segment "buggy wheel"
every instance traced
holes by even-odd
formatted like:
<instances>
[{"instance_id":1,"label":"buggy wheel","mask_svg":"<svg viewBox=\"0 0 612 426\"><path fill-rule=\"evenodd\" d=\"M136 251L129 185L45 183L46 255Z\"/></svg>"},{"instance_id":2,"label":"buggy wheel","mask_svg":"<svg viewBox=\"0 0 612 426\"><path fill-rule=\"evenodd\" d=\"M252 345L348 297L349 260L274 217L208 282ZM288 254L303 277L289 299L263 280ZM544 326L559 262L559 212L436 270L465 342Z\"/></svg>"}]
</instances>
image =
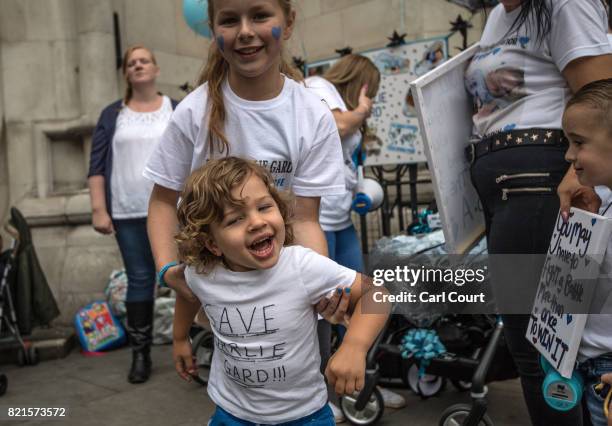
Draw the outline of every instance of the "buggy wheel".
<instances>
[{"instance_id":1,"label":"buggy wheel","mask_svg":"<svg viewBox=\"0 0 612 426\"><path fill-rule=\"evenodd\" d=\"M461 392L463 392L467 391L471 389L472 383L468 381L451 379L451 382L456 389Z\"/></svg>"},{"instance_id":2,"label":"buggy wheel","mask_svg":"<svg viewBox=\"0 0 612 426\"><path fill-rule=\"evenodd\" d=\"M39 360L39 356L37 348L32 345L29 345L27 349L27 365L33 366L38 364Z\"/></svg>"},{"instance_id":3,"label":"buggy wheel","mask_svg":"<svg viewBox=\"0 0 612 426\"><path fill-rule=\"evenodd\" d=\"M192 353L195 358L196 367L198 371L197 375L193 377L195 381L201 385L206 386L208 382L214 349L214 336L212 332L208 330L201 330L194 338L192 342Z\"/></svg>"},{"instance_id":4,"label":"buggy wheel","mask_svg":"<svg viewBox=\"0 0 612 426\"><path fill-rule=\"evenodd\" d=\"M406 381L408 382L410 388L415 394L419 395L423 398L426 398L434 396L440 393L444 389L445 380L443 377L429 374L426 374L419 378L419 367L414 363L408 370L407 374L408 374Z\"/></svg>"},{"instance_id":5,"label":"buggy wheel","mask_svg":"<svg viewBox=\"0 0 612 426\"><path fill-rule=\"evenodd\" d=\"M8 385L8 380L6 375L2 374L0 374L0 396L4 395L6 393Z\"/></svg>"},{"instance_id":6,"label":"buggy wheel","mask_svg":"<svg viewBox=\"0 0 612 426\"><path fill-rule=\"evenodd\" d=\"M23 347L19 347L17 351L17 362L18 366L22 367L26 365L27 361L26 355L25 351Z\"/></svg>"},{"instance_id":7,"label":"buggy wheel","mask_svg":"<svg viewBox=\"0 0 612 426\"><path fill-rule=\"evenodd\" d=\"M340 401L340 408L346 419L353 425L368 426L377 423L383 414L384 410L384 402L379 390L375 388L363 410L359 411L355 410L355 402L356 404L358 394L351 396L344 395Z\"/></svg>"},{"instance_id":8,"label":"buggy wheel","mask_svg":"<svg viewBox=\"0 0 612 426\"><path fill-rule=\"evenodd\" d=\"M456 404L449 407L443 412L438 425L441 426L461 426L469 414L471 407L469 404ZM491 420L485 413L481 420L479 421L478 426L493 426L493 422Z\"/></svg>"}]
</instances>

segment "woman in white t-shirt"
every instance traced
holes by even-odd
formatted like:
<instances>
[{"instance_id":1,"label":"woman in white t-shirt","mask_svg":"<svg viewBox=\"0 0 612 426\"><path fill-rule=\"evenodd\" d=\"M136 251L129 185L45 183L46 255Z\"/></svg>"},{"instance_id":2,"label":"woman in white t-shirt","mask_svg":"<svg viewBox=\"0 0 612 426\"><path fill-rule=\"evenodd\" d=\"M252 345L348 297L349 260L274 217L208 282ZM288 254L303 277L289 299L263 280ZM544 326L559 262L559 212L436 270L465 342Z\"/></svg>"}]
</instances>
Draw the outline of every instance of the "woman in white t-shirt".
<instances>
[{"instance_id":1,"label":"woman in white t-shirt","mask_svg":"<svg viewBox=\"0 0 612 426\"><path fill-rule=\"evenodd\" d=\"M153 53L142 45L136 45L127 49L121 66L128 86L124 99L114 102L103 110L93 135L88 180L90 190L93 226L98 233L115 235L123 260L128 280L126 303L128 336L133 350L132 364L128 377L129 383L142 383L149 379L151 368L150 347L152 339L152 326L155 280L155 267L146 230L146 221L149 197L153 185L142 176L145 163L157 144L169 121L175 102L166 96L161 95L156 88L156 79L160 71Z\"/></svg>"},{"instance_id":2,"label":"woman in white t-shirt","mask_svg":"<svg viewBox=\"0 0 612 426\"><path fill-rule=\"evenodd\" d=\"M197 300L184 281L184 266L178 264L174 238L177 223L176 212L178 197L188 176L210 159L230 155L253 160L271 172L276 186L282 190L291 189L296 197L293 219L297 242L322 254L327 254L326 242L318 221L319 201L321 196L345 193L345 188L338 132L331 113L321 100L299 83L301 76L283 57L283 46L292 34L296 16L291 0L210 0L208 4L209 21L215 42L211 44L205 70L199 78L201 85L183 99L174 113L158 147L145 167L144 175L154 183L149 210L148 227L160 283L166 284L177 291L177 311Z\"/></svg>"},{"instance_id":3,"label":"woman in white t-shirt","mask_svg":"<svg viewBox=\"0 0 612 426\"><path fill-rule=\"evenodd\" d=\"M556 194L557 189L563 210L568 210L571 198L574 204L596 211L598 199L592 189L580 186L573 171L563 159L568 145L561 129L561 121L564 105L572 93L588 82L612 76L612 57L606 35L607 21L604 6L600 0L500 0L500 4L492 10L482 35L480 46L465 74L466 88L474 99L473 134L476 141L466 151L471 167L472 180L481 200L484 211L489 252L494 255L504 254L525 255L522 259L546 252L560 204ZM532 264L518 264L513 256L491 256L490 274L494 291L504 322L506 341L518 367L531 420L534 425L580 425L582 421L580 406L569 412L556 412L545 403L541 391L543 375L539 366L537 352L524 337L529 315L508 315L530 312L541 268Z\"/></svg>"}]
</instances>

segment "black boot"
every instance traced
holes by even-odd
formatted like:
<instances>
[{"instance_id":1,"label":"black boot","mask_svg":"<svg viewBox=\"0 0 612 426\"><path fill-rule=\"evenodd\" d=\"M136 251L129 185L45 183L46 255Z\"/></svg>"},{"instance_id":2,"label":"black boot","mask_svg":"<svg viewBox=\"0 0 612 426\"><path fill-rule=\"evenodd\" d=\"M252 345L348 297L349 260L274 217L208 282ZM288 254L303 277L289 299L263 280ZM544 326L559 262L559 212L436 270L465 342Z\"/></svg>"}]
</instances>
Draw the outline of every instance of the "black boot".
<instances>
[{"instance_id":1,"label":"black boot","mask_svg":"<svg viewBox=\"0 0 612 426\"><path fill-rule=\"evenodd\" d=\"M144 383L149 379L151 372L151 364L150 349L152 341L153 313L154 301L146 302L126 302L127 320L127 331L130 344L132 348L132 362L128 377L128 382L133 383Z\"/></svg>"}]
</instances>

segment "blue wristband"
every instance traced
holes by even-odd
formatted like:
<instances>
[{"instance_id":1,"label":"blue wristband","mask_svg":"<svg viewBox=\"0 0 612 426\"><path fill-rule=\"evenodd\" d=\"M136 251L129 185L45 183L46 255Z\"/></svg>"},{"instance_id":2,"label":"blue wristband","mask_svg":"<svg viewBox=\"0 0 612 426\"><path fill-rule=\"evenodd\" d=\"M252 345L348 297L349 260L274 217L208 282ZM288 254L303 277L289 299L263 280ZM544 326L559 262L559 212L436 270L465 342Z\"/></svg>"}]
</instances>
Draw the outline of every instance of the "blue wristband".
<instances>
[{"instance_id":1,"label":"blue wristband","mask_svg":"<svg viewBox=\"0 0 612 426\"><path fill-rule=\"evenodd\" d=\"M160 287L168 287L167 284L164 279L164 276L168 269L179 264L178 263L177 261L173 261L164 265L160 270L157 275L158 281Z\"/></svg>"}]
</instances>

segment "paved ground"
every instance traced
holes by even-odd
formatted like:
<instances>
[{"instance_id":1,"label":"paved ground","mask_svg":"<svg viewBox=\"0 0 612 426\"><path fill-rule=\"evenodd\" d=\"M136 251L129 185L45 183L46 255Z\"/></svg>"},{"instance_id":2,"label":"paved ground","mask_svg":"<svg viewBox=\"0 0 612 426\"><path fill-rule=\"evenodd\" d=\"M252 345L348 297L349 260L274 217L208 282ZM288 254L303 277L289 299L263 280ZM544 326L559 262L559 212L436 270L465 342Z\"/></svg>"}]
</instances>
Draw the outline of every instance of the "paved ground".
<instances>
[{"instance_id":1,"label":"paved ground","mask_svg":"<svg viewBox=\"0 0 612 426\"><path fill-rule=\"evenodd\" d=\"M148 383L140 385L130 385L125 378L130 359L129 349L125 348L97 357L86 357L74 350L64 359L45 361L36 366L22 368L12 365L1 365L0 370L9 378L8 392L0 398L0 426L7 424L33 425L38 424L87 425L203 425L215 408L202 387L194 383L183 382L175 373L171 364L171 346L156 346L153 351L154 375ZM469 402L469 395L456 391L451 385L440 395L423 401L405 388L398 391L407 397L408 406L399 410L387 410L379 425L384 426L424 426L437 425L440 414L446 407L459 402ZM514 380L489 385L489 414L496 426L529 425L518 382ZM6 414L9 407L62 407L68 410L67 417L58 420L26 419L19 421L8 419Z\"/></svg>"}]
</instances>

